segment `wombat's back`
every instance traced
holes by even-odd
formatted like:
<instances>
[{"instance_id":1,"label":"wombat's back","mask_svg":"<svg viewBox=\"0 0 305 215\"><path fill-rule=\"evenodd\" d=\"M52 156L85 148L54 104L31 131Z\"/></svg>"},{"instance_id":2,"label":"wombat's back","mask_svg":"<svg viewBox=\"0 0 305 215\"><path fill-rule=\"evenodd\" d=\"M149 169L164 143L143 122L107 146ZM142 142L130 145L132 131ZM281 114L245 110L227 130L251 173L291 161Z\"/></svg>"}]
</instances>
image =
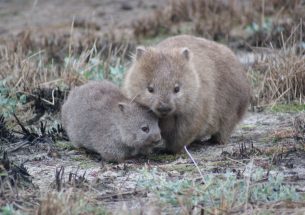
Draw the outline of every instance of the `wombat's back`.
<instances>
[{"instance_id":1,"label":"wombat's back","mask_svg":"<svg viewBox=\"0 0 305 215\"><path fill-rule=\"evenodd\" d=\"M90 149L92 136L98 125L99 128L99 133L100 137L109 133L109 128L115 128L114 123L114 117L116 114L117 103L120 101L125 101L126 99L120 92L115 85L107 81L93 81L72 90L62 108L62 115L63 125L67 132L70 139L75 146L85 146Z\"/></svg>"},{"instance_id":2,"label":"wombat's back","mask_svg":"<svg viewBox=\"0 0 305 215\"><path fill-rule=\"evenodd\" d=\"M105 81L99 82L92 82L72 90L67 100L62 108L62 117L64 126L72 143L78 147L83 147L96 152L100 154L104 160L120 161L126 158L137 154L143 150L148 149L161 140L160 130L158 124L158 120L148 109L128 100L124 97L119 88L110 82Z\"/></svg>"}]
</instances>

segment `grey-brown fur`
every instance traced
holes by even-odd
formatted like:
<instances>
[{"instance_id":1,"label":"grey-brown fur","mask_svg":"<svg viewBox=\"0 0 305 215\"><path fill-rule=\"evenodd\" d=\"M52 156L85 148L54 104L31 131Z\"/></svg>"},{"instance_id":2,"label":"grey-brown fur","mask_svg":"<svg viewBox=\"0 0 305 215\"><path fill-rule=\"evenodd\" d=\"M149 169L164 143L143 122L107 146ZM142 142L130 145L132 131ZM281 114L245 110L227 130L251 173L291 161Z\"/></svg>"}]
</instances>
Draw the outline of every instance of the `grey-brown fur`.
<instances>
[{"instance_id":1,"label":"grey-brown fur","mask_svg":"<svg viewBox=\"0 0 305 215\"><path fill-rule=\"evenodd\" d=\"M70 93L67 100L62 107L62 117L63 125L66 130L71 141L77 147L83 147L99 153L103 159L110 161L120 161L144 151L153 146L161 140L160 130L158 124L158 118L148 109L141 106L125 98L117 86L108 81L102 81L100 82L90 82L74 89ZM150 129L148 132L146 128Z\"/></svg>"},{"instance_id":2,"label":"grey-brown fur","mask_svg":"<svg viewBox=\"0 0 305 215\"><path fill-rule=\"evenodd\" d=\"M136 96L136 101L141 104L151 108L160 118L159 124L162 136L165 140L167 149L172 152L179 152L184 146L208 136L211 136L212 140L222 143L226 143L235 126L242 118L247 108L250 97L250 86L243 68L231 50L225 46L205 39L192 36L182 35L169 38L161 42L154 47L144 48L138 47L134 61L127 73L125 77L123 88L124 92L128 97L133 98ZM177 88L179 92L174 93Z\"/></svg>"}]
</instances>

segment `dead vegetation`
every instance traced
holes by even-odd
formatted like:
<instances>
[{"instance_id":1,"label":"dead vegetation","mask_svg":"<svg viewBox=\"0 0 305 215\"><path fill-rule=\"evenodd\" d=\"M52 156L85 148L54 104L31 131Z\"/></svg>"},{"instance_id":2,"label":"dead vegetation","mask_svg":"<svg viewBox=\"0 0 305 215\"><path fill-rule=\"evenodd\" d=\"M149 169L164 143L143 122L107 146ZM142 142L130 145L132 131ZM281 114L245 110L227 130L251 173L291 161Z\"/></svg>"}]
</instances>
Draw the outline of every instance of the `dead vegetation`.
<instances>
[{"instance_id":1,"label":"dead vegetation","mask_svg":"<svg viewBox=\"0 0 305 215\"><path fill-rule=\"evenodd\" d=\"M285 1L281 0L265 1L256 1L252 0L248 1L232 0L226 1L218 0L214 1L208 0L172 0L169 6L155 11L151 16L135 21L133 26L135 36L140 40L146 37L154 37L165 34L175 34L186 33L193 34L228 43L232 46L238 48L248 48L251 46L270 46L271 43L274 47L281 47L281 40L289 37L293 28L301 22L301 25L304 26L305 2L301 0Z\"/></svg>"},{"instance_id":2,"label":"dead vegetation","mask_svg":"<svg viewBox=\"0 0 305 215\"><path fill-rule=\"evenodd\" d=\"M30 30L22 33L13 39L4 41L5 46L0 48L0 79L6 79L9 86L28 92L35 88L42 86L48 87L53 86L57 86L64 83L70 87L85 82L84 78L81 75L79 71L89 69L91 67L102 66L105 71L109 73L109 66L122 64L130 52L134 45L126 43L118 43L104 39L99 38L93 35L85 35L77 36L73 34L69 35L54 34L48 35L33 35ZM88 62L93 58L97 58L95 64L91 66Z\"/></svg>"},{"instance_id":3,"label":"dead vegetation","mask_svg":"<svg viewBox=\"0 0 305 215\"><path fill-rule=\"evenodd\" d=\"M92 215L97 214L108 214L105 209L101 206L96 205L91 203L90 197L86 196L81 192L74 192L71 190L64 192L50 192L45 195L42 199L42 201L36 213L38 215L50 215L57 214L59 215L74 214Z\"/></svg>"},{"instance_id":4,"label":"dead vegetation","mask_svg":"<svg viewBox=\"0 0 305 215\"><path fill-rule=\"evenodd\" d=\"M290 51L287 52L283 51L277 55L273 57L268 57L261 62L259 62L260 68L264 68L263 76L263 80L259 89L258 96L258 103L263 104L267 104L271 101L273 103L286 103L298 102L299 104L303 104L305 100L305 60L304 56L296 54Z\"/></svg>"},{"instance_id":5,"label":"dead vegetation","mask_svg":"<svg viewBox=\"0 0 305 215\"><path fill-rule=\"evenodd\" d=\"M256 105L263 106L279 104L291 104L296 103L300 105L304 104L305 100L305 64L304 49L299 49L298 44L302 44L302 39L298 37L302 32L302 28L297 28L290 36L288 40L282 42L283 48L279 50L274 49L270 49L269 52L257 57L254 63L250 68L248 72L249 76L252 81L253 88L254 90L253 101Z\"/></svg>"},{"instance_id":6,"label":"dead vegetation","mask_svg":"<svg viewBox=\"0 0 305 215\"><path fill-rule=\"evenodd\" d=\"M296 141L297 141L305 146L305 113L299 113L295 118L293 124L294 125L295 137Z\"/></svg>"},{"instance_id":7,"label":"dead vegetation","mask_svg":"<svg viewBox=\"0 0 305 215\"><path fill-rule=\"evenodd\" d=\"M0 49L0 101L1 99L0 110L6 115L10 115L15 112L22 122L26 121L30 124L37 122L45 114L57 114L60 110L62 103L67 96L69 89L82 84L90 80L110 79L118 84L120 83L130 51L133 46L132 44L121 42L114 42L104 38L99 38L92 34L87 34L75 35L72 31L69 35L59 33L49 34L33 34L30 30L11 38L5 38ZM23 115L18 115L20 111Z\"/></svg>"},{"instance_id":8,"label":"dead vegetation","mask_svg":"<svg viewBox=\"0 0 305 215\"><path fill-rule=\"evenodd\" d=\"M108 214L104 208L96 199L92 193L96 191L91 192L87 192L91 186L88 182L85 181L85 175L79 176L77 172L70 172L68 180L65 182L64 175L64 169L62 166L55 174L55 178L54 183L49 186L56 185L56 191L54 188L45 193L39 193L39 188L33 185L32 178L27 171L23 164L19 165L9 160L7 153L3 153L3 157L0 161L0 198L1 196L0 205L0 212L3 213L14 214L20 210L28 214L36 214L40 215L51 214ZM8 203L13 207L5 207Z\"/></svg>"},{"instance_id":9,"label":"dead vegetation","mask_svg":"<svg viewBox=\"0 0 305 215\"><path fill-rule=\"evenodd\" d=\"M10 160L9 156L7 152L1 152L0 167L0 209L4 207L8 202L16 208L21 209L32 207L36 206L38 200L36 192L38 188L34 186L32 182L32 178L23 164L18 164Z\"/></svg>"}]
</instances>

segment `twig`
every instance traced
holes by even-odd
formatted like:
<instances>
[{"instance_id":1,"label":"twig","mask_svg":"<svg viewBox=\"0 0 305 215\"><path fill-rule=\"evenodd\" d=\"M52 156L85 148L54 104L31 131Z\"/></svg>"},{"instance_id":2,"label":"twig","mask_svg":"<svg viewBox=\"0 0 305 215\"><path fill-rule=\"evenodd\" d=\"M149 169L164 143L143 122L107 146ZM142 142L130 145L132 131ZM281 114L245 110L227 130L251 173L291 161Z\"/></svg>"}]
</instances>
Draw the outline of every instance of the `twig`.
<instances>
[{"instance_id":1,"label":"twig","mask_svg":"<svg viewBox=\"0 0 305 215\"><path fill-rule=\"evenodd\" d=\"M97 200L102 200L116 198L120 196L124 197L122 196L132 195L144 193L145 189L140 189L142 190L137 190L129 191L121 193L117 193L106 195L104 195L96 197Z\"/></svg>"},{"instance_id":2,"label":"twig","mask_svg":"<svg viewBox=\"0 0 305 215\"><path fill-rule=\"evenodd\" d=\"M133 103L136 98L139 94L136 94L131 100L129 103L129 104Z\"/></svg>"},{"instance_id":3,"label":"twig","mask_svg":"<svg viewBox=\"0 0 305 215\"><path fill-rule=\"evenodd\" d=\"M64 80L61 78L60 78L46 82L38 84L41 86L42 85L46 85L57 82L62 81Z\"/></svg>"},{"instance_id":4,"label":"twig","mask_svg":"<svg viewBox=\"0 0 305 215\"><path fill-rule=\"evenodd\" d=\"M187 149L185 145L184 148L186 152L196 167L201 177L204 184L206 184L206 183L204 179L204 177L197 163Z\"/></svg>"},{"instance_id":5,"label":"twig","mask_svg":"<svg viewBox=\"0 0 305 215\"><path fill-rule=\"evenodd\" d=\"M52 101L50 101L46 99L40 97L31 93L30 93L23 91L17 91L22 93L25 94L26 94L35 98L40 98L41 100L42 101L50 105L53 105L54 107L55 103L55 96L54 94L56 89L53 89L52 92ZM44 84L43 82L42 84Z\"/></svg>"},{"instance_id":6,"label":"twig","mask_svg":"<svg viewBox=\"0 0 305 215\"><path fill-rule=\"evenodd\" d=\"M292 88L290 86L288 89L283 92L280 96L276 98L271 107L271 109L274 108L274 107L281 98L288 92L290 92L288 91Z\"/></svg>"},{"instance_id":7,"label":"twig","mask_svg":"<svg viewBox=\"0 0 305 215\"><path fill-rule=\"evenodd\" d=\"M58 193L60 191L61 191L62 186L63 182L64 168L62 165L59 169L57 168L56 167L55 174L55 180L57 188Z\"/></svg>"},{"instance_id":8,"label":"twig","mask_svg":"<svg viewBox=\"0 0 305 215\"><path fill-rule=\"evenodd\" d=\"M215 205L214 201L211 196L210 189L209 191L208 186L204 179L204 177L197 163L190 153L187 149L186 145L185 147L184 145L184 149L192 161L196 167L201 177L202 181L207 187L206 186L207 190L207 191L209 195L209 197L214 207L215 207Z\"/></svg>"},{"instance_id":9,"label":"twig","mask_svg":"<svg viewBox=\"0 0 305 215\"><path fill-rule=\"evenodd\" d=\"M25 208L19 204L18 204L15 200L12 204L17 208L24 211L27 209Z\"/></svg>"},{"instance_id":10,"label":"twig","mask_svg":"<svg viewBox=\"0 0 305 215\"><path fill-rule=\"evenodd\" d=\"M16 120L18 125L21 127L22 131L28 135L32 135L31 134L23 125L14 113L13 115Z\"/></svg>"},{"instance_id":11,"label":"twig","mask_svg":"<svg viewBox=\"0 0 305 215\"><path fill-rule=\"evenodd\" d=\"M244 165L246 165L246 164L237 160L235 160L227 156L226 155L226 159L227 159L234 162Z\"/></svg>"},{"instance_id":12,"label":"twig","mask_svg":"<svg viewBox=\"0 0 305 215\"><path fill-rule=\"evenodd\" d=\"M20 144L11 150L7 151L10 153L14 152L18 150L29 143L29 141L20 141Z\"/></svg>"}]
</instances>

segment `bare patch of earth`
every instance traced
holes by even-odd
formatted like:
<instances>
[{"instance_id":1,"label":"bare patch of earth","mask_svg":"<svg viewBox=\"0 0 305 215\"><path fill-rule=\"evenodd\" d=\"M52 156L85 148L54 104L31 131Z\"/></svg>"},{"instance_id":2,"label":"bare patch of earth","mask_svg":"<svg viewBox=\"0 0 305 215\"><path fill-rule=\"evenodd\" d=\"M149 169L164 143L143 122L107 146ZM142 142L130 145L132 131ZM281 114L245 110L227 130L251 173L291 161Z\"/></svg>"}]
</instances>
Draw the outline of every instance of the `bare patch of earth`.
<instances>
[{"instance_id":1,"label":"bare patch of earth","mask_svg":"<svg viewBox=\"0 0 305 215\"><path fill-rule=\"evenodd\" d=\"M0 0L0 36L15 34L17 34L25 30L30 30L39 33L42 31L51 32L70 32L73 19L76 28L78 27L90 29L102 33L108 33L115 29L120 29L121 34L131 34L130 30L132 24L135 19L146 15L155 9L168 4L168 1L156 0L158 1L136 0L131 0L127 1L121 0L106 0L102 1L96 0L69 0L65 1L57 0L49 1L51 0L14 0L10 1L4 0Z\"/></svg>"}]
</instances>

